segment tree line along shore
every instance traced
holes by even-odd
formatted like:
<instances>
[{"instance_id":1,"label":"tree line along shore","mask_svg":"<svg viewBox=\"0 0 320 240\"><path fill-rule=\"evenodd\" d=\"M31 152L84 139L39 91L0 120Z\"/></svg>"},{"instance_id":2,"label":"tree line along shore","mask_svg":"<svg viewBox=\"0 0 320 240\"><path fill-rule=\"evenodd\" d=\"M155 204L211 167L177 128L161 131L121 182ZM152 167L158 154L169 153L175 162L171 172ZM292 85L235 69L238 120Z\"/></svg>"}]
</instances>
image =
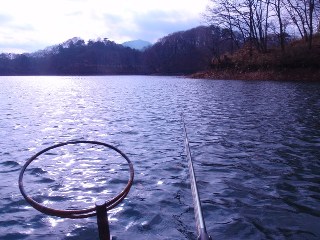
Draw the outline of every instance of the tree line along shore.
<instances>
[{"instance_id":1,"label":"tree line along shore","mask_svg":"<svg viewBox=\"0 0 320 240\"><path fill-rule=\"evenodd\" d=\"M212 56L212 50L216 43L223 39L226 30L212 26L201 26L196 28L171 34L163 38L147 49L140 51L120 45L106 39L86 43L77 37L63 43L31 54L0 54L0 75L99 75L122 74L179 75L186 75L195 78L222 79L246 79L269 80L320 80L320 36L316 34L313 40L313 46L311 50L303 39L291 41L283 52L279 46L271 48L266 52L262 53L248 43L244 43L239 49L232 50L233 41L227 40L218 44L221 52L219 58Z\"/></svg>"},{"instance_id":2,"label":"tree line along shore","mask_svg":"<svg viewBox=\"0 0 320 240\"><path fill-rule=\"evenodd\" d=\"M119 74L174 75L183 75L195 78L218 79L235 79L320 81L320 0L214 0L203 15L208 25L177 32L168 35L161 38L154 44L142 50L135 49L113 42L107 38L85 41L77 37L70 39L63 43L32 53L19 54L5 53L0 54L0 75L104 75Z\"/></svg>"}]
</instances>

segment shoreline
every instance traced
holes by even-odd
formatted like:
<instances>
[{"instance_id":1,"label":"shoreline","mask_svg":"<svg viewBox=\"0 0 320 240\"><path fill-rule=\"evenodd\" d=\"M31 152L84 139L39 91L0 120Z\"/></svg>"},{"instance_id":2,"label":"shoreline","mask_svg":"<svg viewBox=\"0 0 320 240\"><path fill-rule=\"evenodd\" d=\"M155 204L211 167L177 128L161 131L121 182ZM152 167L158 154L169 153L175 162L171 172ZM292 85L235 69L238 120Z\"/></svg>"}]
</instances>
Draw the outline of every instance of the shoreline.
<instances>
[{"instance_id":1,"label":"shoreline","mask_svg":"<svg viewBox=\"0 0 320 240\"><path fill-rule=\"evenodd\" d=\"M302 69L278 70L266 70L246 71L230 69L210 70L204 71L189 75L188 77L195 79L223 80L258 80L281 81L292 81L303 82L307 81L314 82L320 82L320 70L301 68Z\"/></svg>"}]
</instances>

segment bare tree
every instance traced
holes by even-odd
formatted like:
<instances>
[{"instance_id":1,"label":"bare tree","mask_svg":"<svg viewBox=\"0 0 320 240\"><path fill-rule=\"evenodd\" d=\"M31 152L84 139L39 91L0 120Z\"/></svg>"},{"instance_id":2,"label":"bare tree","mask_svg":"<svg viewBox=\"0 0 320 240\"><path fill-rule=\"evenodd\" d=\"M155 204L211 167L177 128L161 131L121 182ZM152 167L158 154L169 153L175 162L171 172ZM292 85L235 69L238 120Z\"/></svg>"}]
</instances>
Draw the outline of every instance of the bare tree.
<instances>
[{"instance_id":1,"label":"bare tree","mask_svg":"<svg viewBox=\"0 0 320 240\"><path fill-rule=\"evenodd\" d=\"M283 1L281 0L271 0L273 7L274 12L278 22L279 30L279 40L282 52L283 51L285 50L285 33L283 21L282 16L282 5Z\"/></svg>"},{"instance_id":2,"label":"bare tree","mask_svg":"<svg viewBox=\"0 0 320 240\"><path fill-rule=\"evenodd\" d=\"M220 0L216 1L212 0L213 4L212 6L207 6L207 10L204 16L208 23L219 27L223 29L228 29L230 33L230 38L236 41L235 35L235 31L237 31L241 32L243 39L245 39L245 34L242 30L239 23L240 19L236 19L238 14L235 10L236 8L237 10L236 1L232 0Z\"/></svg>"},{"instance_id":3,"label":"bare tree","mask_svg":"<svg viewBox=\"0 0 320 240\"><path fill-rule=\"evenodd\" d=\"M320 0L211 0L212 6L207 8L206 18L211 24L229 29L231 36L234 36L235 31L241 33L243 40L249 42L251 46L255 46L259 51L263 52L267 51L267 39L272 30L278 35L280 47L283 51L285 48L287 34L286 27L290 24L298 30L302 38L304 38L310 48L312 47L313 35L316 31L320 32ZM291 18L291 22L287 20Z\"/></svg>"},{"instance_id":4,"label":"bare tree","mask_svg":"<svg viewBox=\"0 0 320 240\"><path fill-rule=\"evenodd\" d=\"M294 23L298 29L301 35L305 40L308 44L310 50L312 47L313 36L315 25L314 27L315 15L316 17L315 10L316 10L315 5L315 0L286 0L287 5L287 9Z\"/></svg>"},{"instance_id":5,"label":"bare tree","mask_svg":"<svg viewBox=\"0 0 320 240\"><path fill-rule=\"evenodd\" d=\"M313 35L313 17L315 6L315 0L309 0L309 32L310 30L309 39L309 49L313 48L312 47Z\"/></svg>"},{"instance_id":6,"label":"bare tree","mask_svg":"<svg viewBox=\"0 0 320 240\"><path fill-rule=\"evenodd\" d=\"M315 14L318 19L318 23L317 32L318 33L320 34L320 0L317 2L316 1L315 8Z\"/></svg>"}]
</instances>

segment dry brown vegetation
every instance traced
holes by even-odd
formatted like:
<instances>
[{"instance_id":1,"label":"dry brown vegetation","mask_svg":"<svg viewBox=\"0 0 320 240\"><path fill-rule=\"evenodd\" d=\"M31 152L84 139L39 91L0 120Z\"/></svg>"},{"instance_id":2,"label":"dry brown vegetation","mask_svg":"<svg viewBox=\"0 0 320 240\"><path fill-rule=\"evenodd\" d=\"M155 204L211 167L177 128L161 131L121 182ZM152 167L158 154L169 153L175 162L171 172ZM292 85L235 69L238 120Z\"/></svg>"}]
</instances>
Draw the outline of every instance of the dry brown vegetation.
<instances>
[{"instance_id":1,"label":"dry brown vegetation","mask_svg":"<svg viewBox=\"0 0 320 240\"><path fill-rule=\"evenodd\" d=\"M195 78L222 79L273 80L285 80L308 81L320 81L320 34L314 37L313 45L311 49L309 49L307 43L302 40L295 41L286 46L285 51L275 48L276 49L271 49L264 53L262 53L251 47L250 44L245 44L243 48L242 48L232 55L225 55L218 60L213 61L211 70L205 72L197 73L191 76Z\"/></svg>"}]
</instances>

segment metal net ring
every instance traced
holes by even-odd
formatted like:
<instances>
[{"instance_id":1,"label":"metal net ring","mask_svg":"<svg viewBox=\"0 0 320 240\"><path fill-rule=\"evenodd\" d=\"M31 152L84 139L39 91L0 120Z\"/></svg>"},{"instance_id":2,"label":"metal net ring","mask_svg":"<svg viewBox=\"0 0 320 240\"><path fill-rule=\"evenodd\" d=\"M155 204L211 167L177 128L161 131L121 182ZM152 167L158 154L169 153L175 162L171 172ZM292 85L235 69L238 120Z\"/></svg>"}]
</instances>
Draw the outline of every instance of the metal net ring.
<instances>
[{"instance_id":1,"label":"metal net ring","mask_svg":"<svg viewBox=\"0 0 320 240\"><path fill-rule=\"evenodd\" d=\"M25 199L31 206L39 211L48 215L56 216L66 218L85 218L97 215L96 214L96 207L93 207L85 209L75 210L63 210L51 208L45 206L39 203L27 195L25 191L23 183L23 179L24 173L27 168L31 162L41 155L50 150L61 147L67 145L73 145L82 143L87 144L100 145L113 150L120 154L127 162L129 166L129 170L130 174L128 182L124 189L116 196L110 200L106 202L106 209L107 211L113 208L119 204L128 194L133 183L134 176L134 172L133 165L129 158L121 151L117 148L109 144L101 142L96 141L76 140L78 141L70 141L57 144L44 149L33 156L29 159L27 161L24 165L19 175L19 188L21 193Z\"/></svg>"}]
</instances>

